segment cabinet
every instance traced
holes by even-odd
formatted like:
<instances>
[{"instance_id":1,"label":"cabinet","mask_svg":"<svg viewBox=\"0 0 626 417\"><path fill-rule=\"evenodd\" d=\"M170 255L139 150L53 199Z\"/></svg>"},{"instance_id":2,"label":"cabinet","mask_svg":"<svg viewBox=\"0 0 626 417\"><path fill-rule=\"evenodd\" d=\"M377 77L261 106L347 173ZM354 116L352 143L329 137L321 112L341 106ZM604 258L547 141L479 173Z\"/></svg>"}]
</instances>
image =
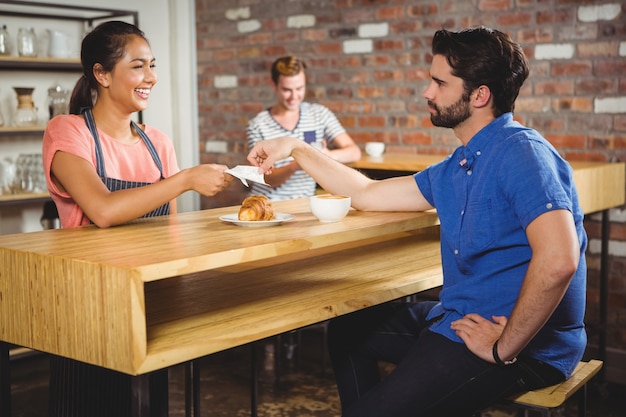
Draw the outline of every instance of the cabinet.
<instances>
[{"instance_id":1,"label":"cabinet","mask_svg":"<svg viewBox=\"0 0 626 417\"><path fill-rule=\"evenodd\" d=\"M56 25L64 30L72 29L76 32L74 49L78 52L80 45L80 36L96 24L108 20L124 20L134 24L138 24L138 15L136 11L44 3L28 1L14 1L0 0L0 25L6 24L10 28L10 33L15 41L18 27L29 26L39 29L39 33L45 33L44 29L51 25ZM37 106L44 106L47 88L55 83L60 74L69 74L77 77L81 71L80 61L76 52L72 58L56 58L47 56L40 42L38 57L19 57L14 43L11 56L0 56L0 91L6 94L13 94L11 80L17 80L38 83L39 99L35 101ZM45 128L46 119L40 116L45 121L34 127L12 127L12 118L8 99L0 101L0 108L4 117L4 126L0 126L0 157L20 149L19 141L24 140L24 144L40 140ZM0 205L17 204L47 200L48 193L36 193L0 194ZM74 82L65 88L72 88ZM3 101L5 106L1 107Z\"/></svg>"}]
</instances>

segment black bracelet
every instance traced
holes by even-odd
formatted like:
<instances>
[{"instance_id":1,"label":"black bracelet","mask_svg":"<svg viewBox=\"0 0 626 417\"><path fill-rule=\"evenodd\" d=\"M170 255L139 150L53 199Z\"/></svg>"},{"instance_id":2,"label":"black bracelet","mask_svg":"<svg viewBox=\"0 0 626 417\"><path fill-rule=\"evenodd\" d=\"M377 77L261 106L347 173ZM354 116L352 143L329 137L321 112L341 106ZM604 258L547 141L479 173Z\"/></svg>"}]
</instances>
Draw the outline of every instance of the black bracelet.
<instances>
[{"instance_id":1,"label":"black bracelet","mask_svg":"<svg viewBox=\"0 0 626 417\"><path fill-rule=\"evenodd\" d=\"M513 359L505 361L502 361L499 356L497 347L499 339L498 341L497 339L493 346L492 351L493 357L496 364L496 365L501 366L505 366L513 364L517 361L517 357L514 357Z\"/></svg>"}]
</instances>

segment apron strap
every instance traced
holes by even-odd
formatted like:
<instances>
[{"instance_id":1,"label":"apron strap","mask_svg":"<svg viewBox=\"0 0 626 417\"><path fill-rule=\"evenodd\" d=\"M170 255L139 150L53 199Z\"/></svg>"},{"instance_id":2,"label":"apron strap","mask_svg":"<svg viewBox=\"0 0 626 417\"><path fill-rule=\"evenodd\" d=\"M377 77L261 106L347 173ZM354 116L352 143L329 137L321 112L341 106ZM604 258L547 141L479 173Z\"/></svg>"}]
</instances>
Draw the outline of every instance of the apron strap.
<instances>
[{"instance_id":1,"label":"apron strap","mask_svg":"<svg viewBox=\"0 0 626 417\"><path fill-rule=\"evenodd\" d=\"M100 141L92 111L89 107L81 110L82 111L85 122L95 142L96 167L99 177L106 178L106 171L104 163L103 153ZM131 121L131 125L140 136L151 155L160 172L160 179L164 179L162 164L159 156L153 144L144 131L133 121Z\"/></svg>"}]
</instances>

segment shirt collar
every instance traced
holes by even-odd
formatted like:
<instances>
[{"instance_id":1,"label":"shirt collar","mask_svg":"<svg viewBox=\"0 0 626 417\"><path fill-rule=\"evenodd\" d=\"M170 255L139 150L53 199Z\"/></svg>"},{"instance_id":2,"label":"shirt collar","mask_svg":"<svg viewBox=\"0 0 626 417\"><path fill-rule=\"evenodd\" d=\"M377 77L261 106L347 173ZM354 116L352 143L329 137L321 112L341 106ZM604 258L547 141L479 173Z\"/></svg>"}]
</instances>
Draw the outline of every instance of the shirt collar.
<instances>
[{"instance_id":1,"label":"shirt collar","mask_svg":"<svg viewBox=\"0 0 626 417\"><path fill-rule=\"evenodd\" d=\"M493 136L494 132L498 131L513 120L512 113L508 112L503 114L491 122L474 135L465 147L462 147L461 152L459 152L458 158L459 166L466 170L470 170L478 157L483 156L485 151L489 149L491 140Z\"/></svg>"}]
</instances>

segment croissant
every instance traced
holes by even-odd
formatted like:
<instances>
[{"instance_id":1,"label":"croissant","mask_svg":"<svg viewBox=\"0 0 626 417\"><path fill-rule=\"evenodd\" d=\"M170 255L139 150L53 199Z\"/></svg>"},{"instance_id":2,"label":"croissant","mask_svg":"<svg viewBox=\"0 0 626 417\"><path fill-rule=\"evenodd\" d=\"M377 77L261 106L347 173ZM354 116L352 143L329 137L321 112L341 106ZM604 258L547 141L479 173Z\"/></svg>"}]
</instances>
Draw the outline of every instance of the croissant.
<instances>
[{"instance_id":1,"label":"croissant","mask_svg":"<svg viewBox=\"0 0 626 417\"><path fill-rule=\"evenodd\" d=\"M263 221L272 220L274 217L274 210L270 201L266 196L259 195L257 196L252 196L248 197L243 201L238 214L238 219L242 221Z\"/></svg>"}]
</instances>

